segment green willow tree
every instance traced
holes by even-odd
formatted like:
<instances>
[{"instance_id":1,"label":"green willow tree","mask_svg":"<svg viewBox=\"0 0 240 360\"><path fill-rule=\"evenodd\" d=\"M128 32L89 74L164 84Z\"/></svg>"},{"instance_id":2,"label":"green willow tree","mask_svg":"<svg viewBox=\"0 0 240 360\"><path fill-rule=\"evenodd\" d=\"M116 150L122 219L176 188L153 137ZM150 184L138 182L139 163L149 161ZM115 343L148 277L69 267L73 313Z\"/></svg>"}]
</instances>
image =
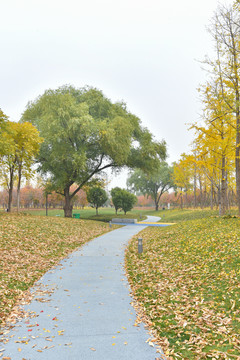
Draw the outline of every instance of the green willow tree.
<instances>
[{"instance_id":1,"label":"green willow tree","mask_svg":"<svg viewBox=\"0 0 240 360\"><path fill-rule=\"evenodd\" d=\"M55 191L63 195L65 199L64 212L66 217L72 217L72 199L79 190L107 168L119 169L125 166L132 168L138 167L150 172L161 159L165 159L166 153L166 145L164 141L160 142L154 141L152 135L147 129L142 127L139 118L127 111L125 103L113 103L108 99L97 89L88 87L77 89L71 86L64 86L54 90L48 90L34 101L28 104L27 108L22 117L22 121L30 121L37 127L44 140L41 146L38 160L40 172L51 177L52 186ZM70 192L70 188L74 183L78 185L75 191Z\"/></svg>"},{"instance_id":2,"label":"green willow tree","mask_svg":"<svg viewBox=\"0 0 240 360\"><path fill-rule=\"evenodd\" d=\"M153 173L149 175L145 174L142 170L136 169L130 176L127 181L128 188L135 192L140 191L143 195L151 196L154 201L155 205L155 210L158 211L161 196L171 188L174 188L174 184L172 176L173 176L173 168L169 166L166 162L162 161L159 166Z\"/></svg>"}]
</instances>

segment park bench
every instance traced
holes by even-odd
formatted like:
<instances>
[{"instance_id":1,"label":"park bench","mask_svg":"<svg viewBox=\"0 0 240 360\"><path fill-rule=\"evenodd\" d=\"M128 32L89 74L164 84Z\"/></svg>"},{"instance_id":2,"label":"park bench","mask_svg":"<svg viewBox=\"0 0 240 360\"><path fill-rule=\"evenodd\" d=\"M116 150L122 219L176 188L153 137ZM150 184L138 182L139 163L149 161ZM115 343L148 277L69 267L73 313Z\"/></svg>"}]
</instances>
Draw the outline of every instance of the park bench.
<instances>
[{"instance_id":1,"label":"park bench","mask_svg":"<svg viewBox=\"0 0 240 360\"><path fill-rule=\"evenodd\" d=\"M112 223L137 223L137 219L121 218L113 218L112 221Z\"/></svg>"}]
</instances>

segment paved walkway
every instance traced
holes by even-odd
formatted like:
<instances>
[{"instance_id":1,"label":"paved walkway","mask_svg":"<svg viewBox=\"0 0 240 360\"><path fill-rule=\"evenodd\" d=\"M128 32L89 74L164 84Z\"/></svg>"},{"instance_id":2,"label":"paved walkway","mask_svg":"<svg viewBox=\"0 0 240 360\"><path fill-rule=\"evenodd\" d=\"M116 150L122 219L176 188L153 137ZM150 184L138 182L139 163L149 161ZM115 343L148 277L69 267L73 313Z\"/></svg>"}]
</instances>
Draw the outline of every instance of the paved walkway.
<instances>
[{"instance_id":1,"label":"paved walkway","mask_svg":"<svg viewBox=\"0 0 240 360\"><path fill-rule=\"evenodd\" d=\"M160 222L162 223L157 222L161 219L160 217L152 216L148 216L147 218L149 219L145 220L134 223L114 222L113 220L112 224L124 225L141 226L146 226L147 223L147 226L156 227L163 227L175 224L173 223L166 223Z\"/></svg>"},{"instance_id":2,"label":"paved walkway","mask_svg":"<svg viewBox=\"0 0 240 360\"><path fill-rule=\"evenodd\" d=\"M44 275L34 288L35 298L25 309L32 312L34 317L19 321L14 328L4 334L4 343L0 343L0 354L13 360L36 360L40 359L75 360L89 360L93 359L102 360L153 360L161 357L161 353L156 353L156 348L149 345L146 341L150 337L142 324L138 327L134 326L136 315L134 309L130 304L132 300L129 294L129 289L123 266L124 262L124 248L131 237L139 232L143 227L125 226L93 240L61 262L58 266ZM148 221L157 221L149 217Z\"/></svg>"}]
</instances>

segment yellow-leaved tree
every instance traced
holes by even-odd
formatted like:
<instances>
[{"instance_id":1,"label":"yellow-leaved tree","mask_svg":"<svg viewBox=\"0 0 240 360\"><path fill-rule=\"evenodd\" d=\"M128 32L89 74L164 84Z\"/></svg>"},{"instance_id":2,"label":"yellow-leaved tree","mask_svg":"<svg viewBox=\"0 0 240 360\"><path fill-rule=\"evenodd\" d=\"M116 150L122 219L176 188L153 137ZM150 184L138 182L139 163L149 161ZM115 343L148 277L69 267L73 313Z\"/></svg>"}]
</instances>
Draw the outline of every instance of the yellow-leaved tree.
<instances>
[{"instance_id":1,"label":"yellow-leaved tree","mask_svg":"<svg viewBox=\"0 0 240 360\"><path fill-rule=\"evenodd\" d=\"M217 189L218 196L219 214L224 215L228 208L228 201L227 197L228 191L228 179L231 175L233 171L234 161L234 150L235 152L234 139L235 133L233 123L234 125L234 119L232 113L227 110L224 98L225 94L223 92L219 79L215 79L212 83L202 87L202 97L204 105L203 117L201 125L196 124L191 125L195 130L197 136L194 142L195 147L194 151L198 154L197 161L198 168L201 169L208 178L211 183L211 198L213 187Z\"/></svg>"},{"instance_id":2,"label":"yellow-leaved tree","mask_svg":"<svg viewBox=\"0 0 240 360\"><path fill-rule=\"evenodd\" d=\"M181 208L183 208L183 192L185 192L185 196L187 201L187 195L189 191L192 187L191 181L192 173L192 164L189 160L189 155L183 154L182 153L181 158L181 159L173 164L173 180L178 190L180 201Z\"/></svg>"},{"instance_id":3,"label":"yellow-leaved tree","mask_svg":"<svg viewBox=\"0 0 240 360\"><path fill-rule=\"evenodd\" d=\"M39 151L39 147L43 139L39 135L39 133L35 126L28 122L22 123L17 123L9 121L5 130L2 134L2 141L8 143L7 149L1 157L0 161L2 170L2 183L7 187L9 195L8 204L8 210L10 213L12 206L12 197L14 181L15 179L17 182L17 208L19 211L21 181L23 177L28 178L32 175L33 171L32 166L34 162L35 158Z\"/></svg>"}]
</instances>

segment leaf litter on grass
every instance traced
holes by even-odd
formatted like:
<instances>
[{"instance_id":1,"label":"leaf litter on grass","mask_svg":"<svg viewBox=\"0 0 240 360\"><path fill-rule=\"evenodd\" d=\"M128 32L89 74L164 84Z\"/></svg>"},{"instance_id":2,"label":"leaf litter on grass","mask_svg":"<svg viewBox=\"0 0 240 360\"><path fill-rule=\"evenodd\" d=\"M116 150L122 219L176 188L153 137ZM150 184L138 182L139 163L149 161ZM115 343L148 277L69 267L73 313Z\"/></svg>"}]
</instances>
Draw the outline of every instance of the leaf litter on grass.
<instances>
[{"instance_id":1,"label":"leaf litter on grass","mask_svg":"<svg viewBox=\"0 0 240 360\"><path fill-rule=\"evenodd\" d=\"M32 296L28 290L42 275L70 253L88 241L111 230L107 224L94 221L88 221L80 220L77 222L73 219L17 215L18 214L5 214L0 217L0 300L0 326L3 326L7 319L13 322L18 318L23 316L23 310L16 305L25 304L31 300ZM112 229L116 228L113 225Z\"/></svg>"},{"instance_id":2,"label":"leaf litter on grass","mask_svg":"<svg viewBox=\"0 0 240 360\"><path fill-rule=\"evenodd\" d=\"M240 359L240 297L240 219L221 219L213 218L185 222L165 229L149 228L141 232L144 246L144 251L142 255L137 254L136 237L132 240L126 253L126 266L133 293L140 309L139 315L149 325L169 359Z\"/></svg>"}]
</instances>

